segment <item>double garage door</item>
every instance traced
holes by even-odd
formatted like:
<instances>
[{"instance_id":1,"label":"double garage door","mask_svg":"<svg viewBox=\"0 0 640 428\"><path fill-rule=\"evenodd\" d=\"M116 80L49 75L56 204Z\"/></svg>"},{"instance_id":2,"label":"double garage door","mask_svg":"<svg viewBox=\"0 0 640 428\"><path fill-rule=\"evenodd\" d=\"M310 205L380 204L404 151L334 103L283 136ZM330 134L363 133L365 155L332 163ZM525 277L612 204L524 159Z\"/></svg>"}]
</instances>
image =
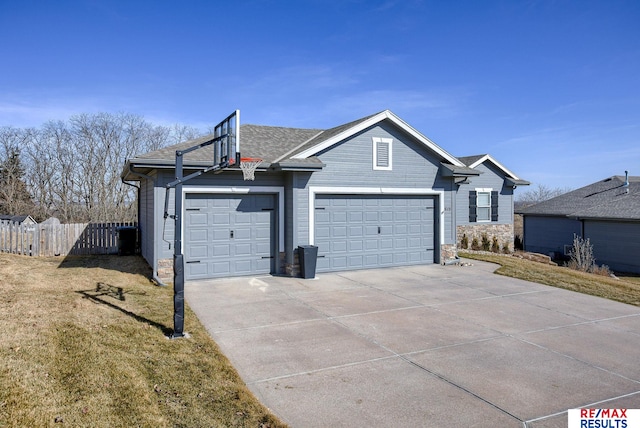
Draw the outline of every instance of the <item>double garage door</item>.
<instances>
[{"instance_id":1,"label":"double garage door","mask_svg":"<svg viewBox=\"0 0 640 428\"><path fill-rule=\"evenodd\" d=\"M436 245L435 198L431 196L333 195L317 194L315 198L314 235L318 250L317 271L324 272L417 264L433 263ZM185 200L185 223L183 247L185 256L185 275L188 280L275 273L277 269L274 257L277 253L277 196L272 194L247 194L239 195L217 194L187 194Z\"/></svg>"},{"instance_id":2,"label":"double garage door","mask_svg":"<svg viewBox=\"0 0 640 428\"><path fill-rule=\"evenodd\" d=\"M276 196L269 194L228 195L210 194L187 194L185 200L185 228L184 233L185 277L189 280L258 274L268 274L274 270L274 264L276 223L275 218Z\"/></svg>"},{"instance_id":3,"label":"double garage door","mask_svg":"<svg viewBox=\"0 0 640 428\"><path fill-rule=\"evenodd\" d=\"M315 243L318 247L317 270L321 272L433 263L435 251L435 198L430 196L332 195L316 195L315 206Z\"/></svg>"}]
</instances>

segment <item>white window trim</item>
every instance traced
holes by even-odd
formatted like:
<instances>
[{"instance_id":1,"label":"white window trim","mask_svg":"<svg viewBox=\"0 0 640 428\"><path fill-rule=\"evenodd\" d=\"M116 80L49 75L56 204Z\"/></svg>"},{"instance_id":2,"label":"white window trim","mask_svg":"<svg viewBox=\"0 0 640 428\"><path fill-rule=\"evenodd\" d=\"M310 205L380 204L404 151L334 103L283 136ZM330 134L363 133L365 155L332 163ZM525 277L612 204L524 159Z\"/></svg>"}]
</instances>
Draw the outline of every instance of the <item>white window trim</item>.
<instances>
[{"instance_id":1,"label":"white window trim","mask_svg":"<svg viewBox=\"0 0 640 428\"><path fill-rule=\"evenodd\" d=\"M445 242L445 227L444 190L440 189L426 188L393 188L371 187L337 187L309 186L309 231L309 245L315 245L315 203L317 194L342 194L365 195L395 195L399 196L406 195L408 196L415 195L436 196L438 198L439 232L439 241L441 245Z\"/></svg>"},{"instance_id":2,"label":"white window trim","mask_svg":"<svg viewBox=\"0 0 640 428\"><path fill-rule=\"evenodd\" d=\"M476 222L479 223L491 223L491 194L493 190L492 188L477 188L475 189L476 193ZM480 208L477 201L479 200L478 195L480 193L488 193L489 195L489 218L486 220L480 220L479 217L479 213L478 209ZM483 207L481 208L485 208L487 207Z\"/></svg>"},{"instance_id":3,"label":"white window trim","mask_svg":"<svg viewBox=\"0 0 640 428\"><path fill-rule=\"evenodd\" d=\"M372 137L373 145L372 143L373 153L373 170L392 170L393 162L393 158L392 156L393 152L392 147L393 143L393 139L391 138ZM388 155L389 165L386 167L382 167L377 165L377 147L379 143L387 143L389 146L389 157Z\"/></svg>"}]
</instances>

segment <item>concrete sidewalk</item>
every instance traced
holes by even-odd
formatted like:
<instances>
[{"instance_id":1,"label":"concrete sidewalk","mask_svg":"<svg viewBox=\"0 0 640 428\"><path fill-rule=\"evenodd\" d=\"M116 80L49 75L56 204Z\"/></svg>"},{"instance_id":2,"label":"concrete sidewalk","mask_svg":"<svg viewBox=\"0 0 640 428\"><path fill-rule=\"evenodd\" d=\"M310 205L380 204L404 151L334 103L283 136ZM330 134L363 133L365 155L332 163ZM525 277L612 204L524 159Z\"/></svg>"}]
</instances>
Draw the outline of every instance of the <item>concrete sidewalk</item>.
<instances>
[{"instance_id":1,"label":"concrete sidewalk","mask_svg":"<svg viewBox=\"0 0 640 428\"><path fill-rule=\"evenodd\" d=\"M258 398L291 427L363 426L398 427L472 426L477 427L567 427L566 409L587 406L605 408L640 408L640 308L494 274L495 265L475 261L470 267L432 265L323 274L312 280L268 276L189 282L186 287L187 302Z\"/></svg>"}]
</instances>

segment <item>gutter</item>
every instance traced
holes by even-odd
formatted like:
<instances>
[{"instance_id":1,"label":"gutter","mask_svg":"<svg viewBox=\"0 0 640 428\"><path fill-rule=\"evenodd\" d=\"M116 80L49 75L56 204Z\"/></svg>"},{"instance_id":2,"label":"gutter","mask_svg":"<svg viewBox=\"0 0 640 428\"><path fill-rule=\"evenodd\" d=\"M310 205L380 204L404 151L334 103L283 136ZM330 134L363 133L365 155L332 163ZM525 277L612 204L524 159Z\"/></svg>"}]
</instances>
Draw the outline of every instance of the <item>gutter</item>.
<instances>
[{"instance_id":1,"label":"gutter","mask_svg":"<svg viewBox=\"0 0 640 428\"><path fill-rule=\"evenodd\" d=\"M133 170L133 164L129 162L128 172L133 175L144 179L152 181L155 185L156 181L153 177L137 172ZM156 282L157 286L166 287L169 285L159 279L158 275L157 268L154 263L152 274L152 279ZM140 187L125 181L124 177L121 177L121 181L125 184L135 187L140 191ZM140 211L140 198L138 193L138 214Z\"/></svg>"}]
</instances>

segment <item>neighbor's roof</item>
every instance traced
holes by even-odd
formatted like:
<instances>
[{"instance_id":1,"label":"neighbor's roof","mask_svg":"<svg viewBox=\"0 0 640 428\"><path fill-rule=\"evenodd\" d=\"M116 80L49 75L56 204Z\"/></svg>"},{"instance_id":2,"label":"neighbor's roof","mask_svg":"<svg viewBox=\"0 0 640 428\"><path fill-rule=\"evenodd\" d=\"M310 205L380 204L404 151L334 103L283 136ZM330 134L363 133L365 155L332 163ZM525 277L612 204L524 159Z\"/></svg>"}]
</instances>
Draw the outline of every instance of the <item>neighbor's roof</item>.
<instances>
[{"instance_id":1,"label":"neighbor's roof","mask_svg":"<svg viewBox=\"0 0 640 428\"><path fill-rule=\"evenodd\" d=\"M596 219L640 220L640 176L629 177L629 186L625 186L625 176L614 176L526 208L518 211L525 215L560 216L573 218Z\"/></svg>"},{"instance_id":2,"label":"neighbor's roof","mask_svg":"<svg viewBox=\"0 0 640 428\"><path fill-rule=\"evenodd\" d=\"M15 223L22 224L25 220L29 219L33 222L35 223L35 220L29 215L0 215L0 220L5 221L9 221Z\"/></svg>"}]
</instances>

